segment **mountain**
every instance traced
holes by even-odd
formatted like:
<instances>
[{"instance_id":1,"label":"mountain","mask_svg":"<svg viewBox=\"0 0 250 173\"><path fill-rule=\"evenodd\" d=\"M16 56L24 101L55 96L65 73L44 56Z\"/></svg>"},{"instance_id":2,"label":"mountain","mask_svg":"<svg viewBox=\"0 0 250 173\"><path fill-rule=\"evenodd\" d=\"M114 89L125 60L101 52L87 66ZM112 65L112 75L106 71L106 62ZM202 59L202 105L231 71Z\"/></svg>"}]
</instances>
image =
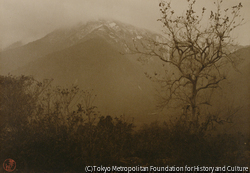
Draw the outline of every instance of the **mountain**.
<instances>
[{"instance_id":1,"label":"mountain","mask_svg":"<svg viewBox=\"0 0 250 173\"><path fill-rule=\"evenodd\" d=\"M250 46L247 46L240 49L239 49L232 54L233 57L235 57L240 60L239 64L237 65L235 70L228 70L227 75L227 80L220 86L222 87L221 94L218 94L218 97L225 97L228 101L223 103L225 108L230 110L230 108L237 107L239 108L237 112L235 114L233 118L233 123L234 121L237 125L233 124L229 124L225 126L224 127L223 132L237 132L239 131L247 133L250 137L250 80ZM231 111L235 111L232 108Z\"/></svg>"},{"instance_id":2,"label":"mountain","mask_svg":"<svg viewBox=\"0 0 250 173\"><path fill-rule=\"evenodd\" d=\"M72 84L76 84L83 89L93 89L97 97L95 102L102 114L105 115L109 114L118 116L124 113L128 116L135 117L135 121L140 123L166 119L166 113L156 114L156 109L155 84L143 74L146 72L162 71L159 67L163 68L160 63L152 59L147 63L138 62L138 55L134 55L128 54L128 47L133 47L133 41L139 41L143 38L148 39L153 39L158 38L158 35L144 29L137 28L133 26L116 21L97 20L79 24L77 26L55 30L44 37L31 43L8 50L0 52L0 57L1 67L0 74L6 74L10 72L15 75L23 74L28 75L32 75L39 80L46 78L53 78L55 85L71 86ZM243 107L237 114L235 119L241 126L242 132L249 128L250 118L250 99L249 94L250 86L249 82L250 66L249 56L250 47L234 47L236 51L234 55L244 60L238 67L241 73L232 70L228 71L228 82L222 85L222 90L224 94L232 104ZM228 103L220 103L226 107ZM220 94L215 99L220 99Z\"/></svg>"},{"instance_id":3,"label":"mountain","mask_svg":"<svg viewBox=\"0 0 250 173\"><path fill-rule=\"evenodd\" d=\"M17 48L22 46L25 45L21 42L23 41L18 41L16 42L15 42L5 48L4 51Z\"/></svg>"},{"instance_id":4,"label":"mountain","mask_svg":"<svg viewBox=\"0 0 250 173\"><path fill-rule=\"evenodd\" d=\"M133 26L116 21L97 20L99 21L91 21L84 24L79 24L73 27L58 29L40 39L17 48L0 52L0 60L1 64L0 69L0 74L7 74L12 71L23 66L28 63L36 60L51 53L62 50L85 41L91 38L97 37L101 37L111 44L115 45L115 46L119 51L126 52L127 48L127 44L132 44L133 39L139 39L143 37L155 37L156 35L144 29L140 29Z\"/></svg>"},{"instance_id":5,"label":"mountain","mask_svg":"<svg viewBox=\"0 0 250 173\"><path fill-rule=\"evenodd\" d=\"M26 75L33 75L36 79L41 80L47 78L54 78L53 85L70 86L74 84L85 90L93 89L93 91L97 96L95 103L98 108L103 115L109 114L118 116L124 114L130 117L135 117L135 121L141 123L155 120L154 114L156 105L154 84L144 74L146 67L136 60L138 57L126 53L130 45L135 39L139 40L143 37L154 37L157 36L143 29L139 29L133 26L124 24L116 21L94 21L84 24L80 24L75 27L57 30L36 41L15 49L6 51L1 54L1 61L5 63L2 72L4 74L10 72L15 75L23 74Z\"/></svg>"}]
</instances>

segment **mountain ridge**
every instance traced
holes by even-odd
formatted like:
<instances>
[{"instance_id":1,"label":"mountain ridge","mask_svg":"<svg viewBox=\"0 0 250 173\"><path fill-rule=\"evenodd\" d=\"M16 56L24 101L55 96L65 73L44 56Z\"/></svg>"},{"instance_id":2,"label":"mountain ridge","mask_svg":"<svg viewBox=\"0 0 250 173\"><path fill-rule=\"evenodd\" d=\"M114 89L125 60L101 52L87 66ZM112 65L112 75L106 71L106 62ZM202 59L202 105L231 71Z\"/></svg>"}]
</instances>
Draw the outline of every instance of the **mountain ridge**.
<instances>
[{"instance_id":1,"label":"mountain ridge","mask_svg":"<svg viewBox=\"0 0 250 173\"><path fill-rule=\"evenodd\" d=\"M1 67L0 74L7 74L12 71L26 64L53 52L62 50L69 47L79 43L85 41L89 38L94 37L97 35L101 36L108 40L113 44L117 46L121 51L126 51L126 47L125 42L132 42L132 37L135 37L140 34L146 37L149 37L148 33L150 32L144 29L140 29L130 25L123 24L119 22L99 20L100 21L91 21L85 24L79 24L75 26L68 28L58 29L48 34L42 38L17 48L0 52L0 57ZM152 33L150 37L154 35ZM102 26L98 28L97 26L100 26Z\"/></svg>"}]
</instances>

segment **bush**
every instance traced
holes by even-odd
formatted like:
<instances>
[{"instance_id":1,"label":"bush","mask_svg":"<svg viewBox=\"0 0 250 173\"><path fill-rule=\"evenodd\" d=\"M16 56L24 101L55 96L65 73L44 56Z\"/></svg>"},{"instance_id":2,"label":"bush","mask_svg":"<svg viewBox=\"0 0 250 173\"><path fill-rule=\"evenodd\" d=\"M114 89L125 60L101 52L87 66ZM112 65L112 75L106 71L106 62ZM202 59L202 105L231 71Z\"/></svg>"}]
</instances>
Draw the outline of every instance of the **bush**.
<instances>
[{"instance_id":1,"label":"bush","mask_svg":"<svg viewBox=\"0 0 250 173\"><path fill-rule=\"evenodd\" d=\"M2 162L7 158L13 158L18 164L18 170L25 172L37 172L41 171L54 172L83 172L85 165L108 166L148 166L152 165L157 166L183 166L187 165L192 166L200 165L209 166L222 166L227 165L234 166L249 166L250 150L249 139L241 134L217 134L191 129L188 122L182 119L177 119L177 121L164 123L154 122L148 125L143 125L139 130L135 130L133 122L126 120L124 115L117 118L110 116L100 116L93 103L93 96L91 92L82 92L76 87L66 89L58 87L54 88L49 85L50 81L46 81L42 83L36 82L33 78L24 76L18 77L8 76L6 77L0 76L1 96L0 115L2 124L1 125L0 141L1 143L0 158ZM74 105L72 102L73 98L77 98L80 102Z\"/></svg>"}]
</instances>

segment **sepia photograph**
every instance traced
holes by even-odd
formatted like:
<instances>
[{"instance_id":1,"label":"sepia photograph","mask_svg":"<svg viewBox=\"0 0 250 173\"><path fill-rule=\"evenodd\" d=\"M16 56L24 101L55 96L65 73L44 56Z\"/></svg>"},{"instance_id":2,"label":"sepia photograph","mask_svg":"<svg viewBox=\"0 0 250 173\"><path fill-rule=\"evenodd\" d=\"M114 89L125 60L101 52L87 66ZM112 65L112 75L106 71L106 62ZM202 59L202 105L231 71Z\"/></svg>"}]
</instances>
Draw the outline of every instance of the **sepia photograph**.
<instances>
[{"instance_id":1,"label":"sepia photograph","mask_svg":"<svg viewBox=\"0 0 250 173\"><path fill-rule=\"evenodd\" d=\"M0 0L0 164L0 173L66 173L99 172L190 172L202 171L213 172L250 171L250 32L250 0L34 0Z\"/></svg>"}]
</instances>

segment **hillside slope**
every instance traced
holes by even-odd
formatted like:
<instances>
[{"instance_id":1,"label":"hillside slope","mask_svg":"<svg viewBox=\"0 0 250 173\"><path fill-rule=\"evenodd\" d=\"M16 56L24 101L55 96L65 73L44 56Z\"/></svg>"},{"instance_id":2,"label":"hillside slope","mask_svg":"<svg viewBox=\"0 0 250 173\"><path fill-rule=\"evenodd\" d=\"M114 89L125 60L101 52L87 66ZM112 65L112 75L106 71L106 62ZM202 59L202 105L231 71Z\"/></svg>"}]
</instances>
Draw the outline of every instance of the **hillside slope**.
<instances>
[{"instance_id":1,"label":"hillside slope","mask_svg":"<svg viewBox=\"0 0 250 173\"><path fill-rule=\"evenodd\" d=\"M145 77L144 72L141 66L129 60L126 55L121 54L110 44L104 39L100 37L96 37L61 51L55 52L39 59L13 72L13 74L19 74L32 75L36 78L41 80L45 78L54 78L54 85L60 85L69 86L74 83L83 89L93 89L97 96L96 103L102 114L118 115L125 114L132 117L136 117L136 120L140 122L149 122L155 118L151 116L155 106L154 91L151 81Z\"/></svg>"}]
</instances>

